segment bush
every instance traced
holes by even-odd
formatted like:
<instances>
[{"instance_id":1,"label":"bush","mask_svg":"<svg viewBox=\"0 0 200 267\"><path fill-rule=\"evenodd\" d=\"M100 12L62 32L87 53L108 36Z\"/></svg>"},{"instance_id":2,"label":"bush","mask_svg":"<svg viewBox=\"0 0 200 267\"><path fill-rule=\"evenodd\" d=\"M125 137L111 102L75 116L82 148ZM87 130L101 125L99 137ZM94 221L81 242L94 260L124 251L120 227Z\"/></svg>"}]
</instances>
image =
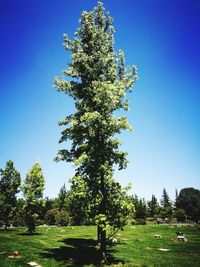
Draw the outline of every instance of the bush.
<instances>
[{"instance_id":1,"label":"bush","mask_svg":"<svg viewBox=\"0 0 200 267\"><path fill-rule=\"evenodd\" d=\"M69 215L66 211L62 210L60 211L56 214L55 220L56 218L56 224L58 224L62 226L66 226L69 225L70 220L70 216Z\"/></svg>"},{"instance_id":2,"label":"bush","mask_svg":"<svg viewBox=\"0 0 200 267\"><path fill-rule=\"evenodd\" d=\"M68 213L64 210L60 210L60 211L56 208L49 210L45 215L44 222L48 225L59 225L64 226L69 225L70 217Z\"/></svg>"},{"instance_id":3,"label":"bush","mask_svg":"<svg viewBox=\"0 0 200 267\"><path fill-rule=\"evenodd\" d=\"M56 217L58 216L59 210L55 208L54 209L48 210L46 214L45 213L44 222L48 225L55 225L56 223Z\"/></svg>"},{"instance_id":4,"label":"bush","mask_svg":"<svg viewBox=\"0 0 200 267\"><path fill-rule=\"evenodd\" d=\"M177 219L177 222L185 222L187 218L186 214L184 209L180 208L176 210L175 215Z\"/></svg>"}]
</instances>

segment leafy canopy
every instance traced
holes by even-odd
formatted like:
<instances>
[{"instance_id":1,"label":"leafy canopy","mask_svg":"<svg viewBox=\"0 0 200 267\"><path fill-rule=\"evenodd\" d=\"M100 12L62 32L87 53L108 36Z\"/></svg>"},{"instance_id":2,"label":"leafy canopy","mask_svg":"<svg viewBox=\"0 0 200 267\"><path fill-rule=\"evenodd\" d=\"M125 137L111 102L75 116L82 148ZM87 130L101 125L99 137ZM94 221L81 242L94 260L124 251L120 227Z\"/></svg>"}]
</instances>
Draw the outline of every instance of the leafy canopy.
<instances>
[{"instance_id":1,"label":"leafy canopy","mask_svg":"<svg viewBox=\"0 0 200 267\"><path fill-rule=\"evenodd\" d=\"M97 6L90 12L83 11L80 21L81 27L77 29L72 40L68 38L67 34L64 34L64 47L71 52L71 61L63 72L63 78L55 77L55 84L58 90L63 92L70 96L74 101L76 109L75 113L68 116L58 124L66 128L62 131L60 142L61 143L71 140L71 145L70 149L63 149L59 151L56 160L63 160L69 162L73 162L76 168L76 172L72 180L73 185L81 183L81 193L87 195L87 211L90 217L96 217L98 224L105 228L107 223L116 226L119 224L119 219L123 213L127 215L127 210L134 208L128 201L124 189L113 179L114 171L114 165L118 165L119 170L127 167L126 152L120 151L119 147L121 143L119 139L114 136L120 134L122 130L132 130L125 116L116 117L116 111L121 110L128 110L128 100L126 94L131 91L133 85L137 78L136 67L125 67L125 60L123 51L121 50L117 53L114 48L114 30L112 19L104 9L103 4L99 2Z\"/></svg>"},{"instance_id":2,"label":"leafy canopy","mask_svg":"<svg viewBox=\"0 0 200 267\"><path fill-rule=\"evenodd\" d=\"M6 162L6 166L4 170L0 168L0 173L1 177L0 182L0 210L1 216L6 228L9 226L10 221L14 214L14 211L16 207L17 200L16 195L19 191L19 187L21 182L20 173L15 169L13 161L10 160Z\"/></svg>"},{"instance_id":3,"label":"leafy canopy","mask_svg":"<svg viewBox=\"0 0 200 267\"><path fill-rule=\"evenodd\" d=\"M198 222L200 219L200 190L192 188L182 188L178 196L176 201L176 205L177 209L181 209L185 212L185 216L189 217L187 218L196 222Z\"/></svg>"},{"instance_id":4,"label":"leafy canopy","mask_svg":"<svg viewBox=\"0 0 200 267\"><path fill-rule=\"evenodd\" d=\"M41 207L42 207L44 203L43 194L45 182L41 167L39 163L35 163L27 174L26 178L22 187L22 188L24 195L24 199L25 219L28 229L29 232L34 232L35 230L37 220L41 211Z\"/></svg>"}]
</instances>

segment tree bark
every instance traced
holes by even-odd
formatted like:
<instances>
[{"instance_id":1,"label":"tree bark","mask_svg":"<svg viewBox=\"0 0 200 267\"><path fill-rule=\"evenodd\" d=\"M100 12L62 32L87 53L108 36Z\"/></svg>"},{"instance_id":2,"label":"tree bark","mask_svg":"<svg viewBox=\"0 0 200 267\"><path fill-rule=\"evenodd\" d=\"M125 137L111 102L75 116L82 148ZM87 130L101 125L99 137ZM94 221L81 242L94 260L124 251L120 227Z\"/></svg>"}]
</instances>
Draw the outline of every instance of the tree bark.
<instances>
[{"instance_id":1,"label":"tree bark","mask_svg":"<svg viewBox=\"0 0 200 267\"><path fill-rule=\"evenodd\" d=\"M99 213L103 215L106 215L106 205L107 199L105 187L105 179L103 170L101 169L101 165L103 165L105 164L104 153L104 137L102 133L102 129L100 129L100 131L98 133L98 137L99 157L99 161L100 179L100 189L102 196L102 198L99 209ZM107 242L106 237L106 230L105 228L103 229L98 226L98 239L100 242L100 263L107 263L106 242ZM106 223L104 226L106 227Z\"/></svg>"},{"instance_id":2,"label":"tree bark","mask_svg":"<svg viewBox=\"0 0 200 267\"><path fill-rule=\"evenodd\" d=\"M97 243L100 244L101 238L101 233L99 225L97 225Z\"/></svg>"},{"instance_id":3,"label":"tree bark","mask_svg":"<svg viewBox=\"0 0 200 267\"><path fill-rule=\"evenodd\" d=\"M107 263L106 248L106 230L101 230L100 237L100 255L101 263Z\"/></svg>"},{"instance_id":4,"label":"tree bark","mask_svg":"<svg viewBox=\"0 0 200 267\"><path fill-rule=\"evenodd\" d=\"M32 234L36 232L36 227L34 222L32 221L30 221L28 225L28 230L26 231L30 234Z\"/></svg>"},{"instance_id":5,"label":"tree bark","mask_svg":"<svg viewBox=\"0 0 200 267\"><path fill-rule=\"evenodd\" d=\"M7 231L7 229L9 226L8 216L6 214L5 221L5 231Z\"/></svg>"}]
</instances>

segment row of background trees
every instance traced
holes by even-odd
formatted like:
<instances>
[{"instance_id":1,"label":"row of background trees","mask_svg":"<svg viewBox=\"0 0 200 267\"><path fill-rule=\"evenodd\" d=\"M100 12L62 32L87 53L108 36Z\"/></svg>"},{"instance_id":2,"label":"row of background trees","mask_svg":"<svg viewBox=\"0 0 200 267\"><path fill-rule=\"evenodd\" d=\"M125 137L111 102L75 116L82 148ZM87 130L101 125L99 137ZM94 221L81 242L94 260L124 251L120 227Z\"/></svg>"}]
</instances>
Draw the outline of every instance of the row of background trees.
<instances>
[{"instance_id":1,"label":"row of background trees","mask_svg":"<svg viewBox=\"0 0 200 267\"><path fill-rule=\"evenodd\" d=\"M26 226L31 233L35 231L36 225L42 224L53 225L84 225L95 224L94 218L88 217L85 207L90 205L87 201L87 196L82 187L81 183L77 186L72 185L70 189L66 190L65 184L61 187L58 196L54 198L43 197L45 181L40 164L36 162L27 174L23 184L21 185L20 173L15 169L13 161L9 160L6 164L5 170L0 169L0 225L5 227L6 230L10 225L17 226ZM132 211L126 214L122 213L120 220L126 219L130 224L146 224L147 222L158 223L183 222L198 222L200 219L200 190L192 188L183 188L179 194L176 189L176 196L174 201L171 200L165 188L164 187L160 203L157 199L155 195L152 195L151 200L147 201L143 198L140 198L136 195L124 195L124 201L131 203L134 208L134 213L132 208ZM17 195L21 189L23 197L17 198Z\"/></svg>"}]
</instances>

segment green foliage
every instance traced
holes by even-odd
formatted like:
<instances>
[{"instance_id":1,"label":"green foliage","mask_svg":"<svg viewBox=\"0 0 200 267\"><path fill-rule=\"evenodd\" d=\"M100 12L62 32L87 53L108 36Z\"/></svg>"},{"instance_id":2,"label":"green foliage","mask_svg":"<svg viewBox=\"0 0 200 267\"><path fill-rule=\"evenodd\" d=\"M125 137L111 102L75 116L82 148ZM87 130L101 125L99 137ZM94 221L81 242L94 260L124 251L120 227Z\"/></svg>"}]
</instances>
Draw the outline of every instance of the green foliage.
<instances>
[{"instance_id":1,"label":"green foliage","mask_svg":"<svg viewBox=\"0 0 200 267\"><path fill-rule=\"evenodd\" d=\"M44 218L44 222L48 225L56 225L56 218L59 212L59 210L55 208L53 209L51 209L47 211Z\"/></svg>"},{"instance_id":2,"label":"green foliage","mask_svg":"<svg viewBox=\"0 0 200 267\"><path fill-rule=\"evenodd\" d=\"M65 183L60 189L58 196L57 203L58 201L58 206L59 210L60 210L64 209L66 202L65 204L66 200L66 192Z\"/></svg>"},{"instance_id":3,"label":"green foliage","mask_svg":"<svg viewBox=\"0 0 200 267\"><path fill-rule=\"evenodd\" d=\"M161 205L160 214L162 218L167 220L171 220L173 212L173 209L172 204L170 200L167 192L165 188L163 189L163 193L161 201Z\"/></svg>"},{"instance_id":4,"label":"green foliage","mask_svg":"<svg viewBox=\"0 0 200 267\"><path fill-rule=\"evenodd\" d=\"M136 194L133 198L133 202L135 207L135 213L134 217L137 219L142 219L145 221L147 217L147 207L146 202L144 198L140 199L139 200ZM139 223L140 220L138 220Z\"/></svg>"},{"instance_id":5,"label":"green foliage","mask_svg":"<svg viewBox=\"0 0 200 267\"><path fill-rule=\"evenodd\" d=\"M185 222L187 218L186 214L184 209L180 208L178 208L177 210L176 208L175 215L175 216L178 222Z\"/></svg>"},{"instance_id":6,"label":"green foliage","mask_svg":"<svg viewBox=\"0 0 200 267\"><path fill-rule=\"evenodd\" d=\"M93 219L100 214L104 215L110 224L118 226L119 220L115 220L109 215L114 199L112 196L114 193L118 204L114 205L116 213L112 212L112 216L117 217L121 210L118 198L122 199L123 193L120 192L120 186L113 179L114 170L113 165L118 165L119 169L127 168L126 152L120 151L119 147L121 143L115 136L115 134L120 134L122 130L132 130L125 116L117 117L114 112L121 109L128 110L128 100L125 94L130 91L137 78L136 67L125 67L124 51L115 52L114 47L114 28L112 24L112 19L105 11L102 3L98 2L98 5L90 12L83 11L80 21L81 27L75 32L73 40L70 40L66 34L64 36L64 45L65 49L71 51L71 61L67 69L63 71L63 79L55 78L55 84L58 90L64 92L73 98L76 109L76 113L70 115L60 122L60 126L66 126L61 135L60 144L69 140L72 141L71 149L63 149L59 151L56 159L74 163L76 167L76 171L75 178L82 179L87 191L87 197L90 202L89 209Z\"/></svg>"},{"instance_id":7,"label":"green foliage","mask_svg":"<svg viewBox=\"0 0 200 267\"><path fill-rule=\"evenodd\" d=\"M13 226L25 226L25 215L24 204L25 204L23 199L21 198L20 197L17 201L16 205L16 209L14 215L12 219L12 221L11 221Z\"/></svg>"},{"instance_id":8,"label":"green foliage","mask_svg":"<svg viewBox=\"0 0 200 267\"><path fill-rule=\"evenodd\" d=\"M45 215L45 216L44 220L47 225L59 225L64 226L69 225L70 221L69 213L64 210L60 210L55 208L54 209L48 210L46 214Z\"/></svg>"},{"instance_id":9,"label":"green foliage","mask_svg":"<svg viewBox=\"0 0 200 267\"><path fill-rule=\"evenodd\" d=\"M47 197L44 199L44 204L42 208L41 217L40 216L41 220L44 220L45 215L47 212L55 207L55 199Z\"/></svg>"},{"instance_id":10,"label":"green foliage","mask_svg":"<svg viewBox=\"0 0 200 267\"><path fill-rule=\"evenodd\" d=\"M155 196L156 195L152 195L152 197L150 201L148 201L147 206L148 204L149 211L149 215L153 218L159 214L160 209L159 204Z\"/></svg>"},{"instance_id":11,"label":"green foliage","mask_svg":"<svg viewBox=\"0 0 200 267\"><path fill-rule=\"evenodd\" d=\"M178 191L179 190L175 189L175 204L174 202L175 206L176 209L176 204L178 197L179 193L178 195Z\"/></svg>"},{"instance_id":12,"label":"green foliage","mask_svg":"<svg viewBox=\"0 0 200 267\"><path fill-rule=\"evenodd\" d=\"M128 221L132 218L135 212L135 207L130 196L128 196L128 192L131 188L131 186L129 183L126 187L122 187L117 181L113 180L110 186L110 193L108 196L108 202L109 204L107 208L107 218L110 226L112 226L116 232L116 228L121 229L122 229L124 225L126 225Z\"/></svg>"},{"instance_id":13,"label":"green foliage","mask_svg":"<svg viewBox=\"0 0 200 267\"><path fill-rule=\"evenodd\" d=\"M92 208L93 203L90 198L88 191L87 185L84 181L80 176L76 176L69 179L72 184L70 189L67 193L67 210L69 211L71 218L71 223L74 225L78 225L89 224L94 223L94 219L92 220L90 216Z\"/></svg>"},{"instance_id":14,"label":"green foliage","mask_svg":"<svg viewBox=\"0 0 200 267\"><path fill-rule=\"evenodd\" d=\"M177 196L176 205L177 209L183 209L187 218L196 222L198 222L200 219L200 190L192 188L185 188L181 190L178 197Z\"/></svg>"},{"instance_id":15,"label":"green foliage","mask_svg":"<svg viewBox=\"0 0 200 267\"><path fill-rule=\"evenodd\" d=\"M56 224L63 226L69 225L70 223L70 218L69 213L64 210L60 210L58 216L56 218Z\"/></svg>"},{"instance_id":16,"label":"green foliage","mask_svg":"<svg viewBox=\"0 0 200 267\"><path fill-rule=\"evenodd\" d=\"M21 182L20 174L14 167L14 162L10 160L6 162L6 165L5 170L1 169L0 170L1 179L0 180L0 215L1 219L5 225L5 228L9 227L10 221L13 217L16 207L17 200L16 195L19 191L19 187Z\"/></svg>"},{"instance_id":17,"label":"green foliage","mask_svg":"<svg viewBox=\"0 0 200 267\"><path fill-rule=\"evenodd\" d=\"M27 174L26 178L22 187L23 192L24 196L24 202L25 218L26 224L28 228L28 232L32 233L33 232L35 231L37 221L39 218L39 216L42 211L42 207L44 204L43 194L45 182L41 167L39 163L35 163L31 169Z\"/></svg>"}]
</instances>

